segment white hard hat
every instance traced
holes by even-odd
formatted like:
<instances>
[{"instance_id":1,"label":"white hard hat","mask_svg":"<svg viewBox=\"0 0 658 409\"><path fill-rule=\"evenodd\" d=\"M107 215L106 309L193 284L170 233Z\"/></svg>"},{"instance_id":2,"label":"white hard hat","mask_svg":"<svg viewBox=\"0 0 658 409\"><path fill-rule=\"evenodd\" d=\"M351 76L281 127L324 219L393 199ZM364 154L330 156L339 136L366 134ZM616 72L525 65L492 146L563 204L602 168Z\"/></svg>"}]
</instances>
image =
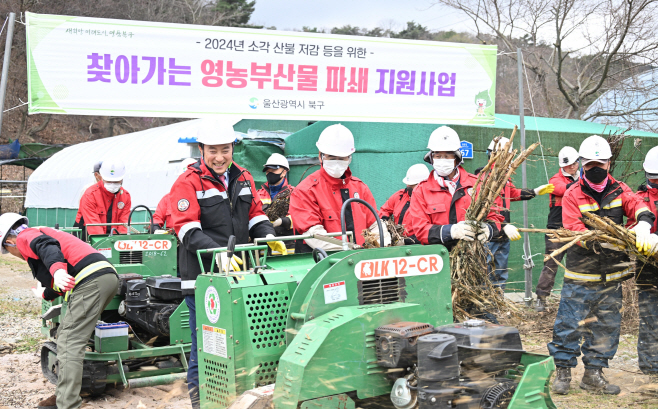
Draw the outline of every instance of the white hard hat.
<instances>
[{"instance_id":1,"label":"white hard hat","mask_svg":"<svg viewBox=\"0 0 658 409\"><path fill-rule=\"evenodd\" d=\"M658 146L657 146L650 149L647 154L643 163L643 167L646 173L654 175L658 173Z\"/></svg>"},{"instance_id":2,"label":"white hard hat","mask_svg":"<svg viewBox=\"0 0 658 409\"><path fill-rule=\"evenodd\" d=\"M430 172L424 164L415 164L410 167L407 172L406 176L403 180L403 183L407 185L415 185L425 180L430 176Z\"/></svg>"},{"instance_id":3,"label":"white hard hat","mask_svg":"<svg viewBox=\"0 0 658 409\"><path fill-rule=\"evenodd\" d=\"M206 118L201 120L200 126L197 128L196 142L206 145L220 145L232 143L237 139L232 124L223 120L215 118Z\"/></svg>"},{"instance_id":4,"label":"white hard hat","mask_svg":"<svg viewBox=\"0 0 658 409\"><path fill-rule=\"evenodd\" d=\"M115 159L109 159L103 161L100 170L100 174L103 180L110 182L117 182L122 181L125 175L125 166L123 161Z\"/></svg>"},{"instance_id":5,"label":"white hard hat","mask_svg":"<svg viewBox=\"0 0 658 409\"><path fill-rule=\"evenodd\" d=\"M346 157L352 155L355 151L354 137L351 131L340 123L326 127L322 132L316 144L319 151L324 154L340 157Z\"/></svg>"},{"instance_id":6,"label":"white hard hat","mask_svg":"<svg viewBox=\"0 0 658 409\"><path fill-rule=\"evenodd\" d=\"M580 145L579 156L583 159L582 164L584 165L589 162L595 161L600 162L606 162L613 156L608 142L600 136L596 135L592 135L584 140Z\"/></svg>"},{"instance_id":7,"label":"white hard hat","mask_svg":"<svg viewBox=\"0 0 658 409\"><path fill-rule=\"evenodd\" d=\"M579 154L574 147L566 146L559 151L558 158L560 167L564 167L574 164L579 158Z\"/></svg>"},{"instance_id":8,"label":"white hard hat","mask_svg":"<svg viewBox=\"0 0 658 409\"><path fill-rule=\"evenodd\" d=\"M0 216L0 243L4 244L7 235L12 227L18 222L22 220L24 224L28 224L28 219L24 216L20 215L16 213L5 213ZM0 254L6 254L9 252L3 247L5 246L0 246Z\"/></svg>"},{"instance_id":9,"label":"white hard hat","mask_svg":"<svg viewBox=\"0 0 658 409\"><path fill-rule=\"evenodd\" d=\"M456 131L447 126L441 126L431 133L427 146L430 152L425 155L424 160L429 163L431 163L431 152L454 152L461 161L462 159L462 155L460 150L461 146L461 141Z\"/></svg>"},{"instance_id":10,"label":"white hard hat","mask_svg":"<svg viewBox=\"0 0 658 409\"><path fill-rule=\"evenodd\" d=\"M179 175L184 173L188 169L189 165L196 163L198 160L195 158L186 158L181 162L179 171Z\"/></svg>"},{"instance_id":11,"label":"white hard hat","mask_svg":"<svg viewBox=\"0 0 658 409\"><path fill-rule=\"evenodd\" d=\"M495 137L490 143L487 149L488 151L492 151L496 150L501 149L509 143L509 139L505 137L498 137L498 138L497 142ZM509 150L510 154L513 150L513 147L511 143L510 145Z\"/></svg>"},{"instance_id":12,"label":"white hard hat","mask_svg":"<svg viewBox=\"0 0 658 409\"><path fill-rule=\"evenodd\" d=\"M288 170L290 169L289 164L286 158L282 155L278 153L274 153L268 158L267 162L263 166L263 172L265 172L268 168L272 169L276 169L282 167Z\"/></svg>"}]
</instances>

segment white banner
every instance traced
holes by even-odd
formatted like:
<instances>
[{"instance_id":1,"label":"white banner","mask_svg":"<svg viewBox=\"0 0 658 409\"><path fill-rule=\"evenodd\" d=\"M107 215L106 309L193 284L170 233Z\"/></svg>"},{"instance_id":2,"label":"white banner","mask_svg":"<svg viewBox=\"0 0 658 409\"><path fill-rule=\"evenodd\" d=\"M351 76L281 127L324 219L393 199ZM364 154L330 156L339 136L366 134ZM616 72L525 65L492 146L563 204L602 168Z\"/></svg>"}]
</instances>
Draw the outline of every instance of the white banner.
<instances>
[{"instance_id":1,"label":"white banner","mask_svg":"<svg viewBox=\"0 0 658 409\"><path fill-rule=\"evenodd\" d=\"M489 46L295 32L128 21L27 13L29 113L197 118L212 115L252 118L470 124L493 124L495 107L496 46Z\"/></svg>"}]
</instances>

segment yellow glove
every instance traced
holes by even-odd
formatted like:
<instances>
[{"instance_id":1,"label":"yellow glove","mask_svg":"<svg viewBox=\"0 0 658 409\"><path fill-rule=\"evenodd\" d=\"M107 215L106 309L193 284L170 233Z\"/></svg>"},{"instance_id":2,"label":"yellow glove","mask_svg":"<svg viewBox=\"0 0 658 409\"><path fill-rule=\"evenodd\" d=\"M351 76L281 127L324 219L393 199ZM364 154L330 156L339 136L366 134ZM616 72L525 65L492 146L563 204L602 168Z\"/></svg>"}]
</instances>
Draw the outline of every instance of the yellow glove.
<instances>
[{"instance_id":1,"label":"yellow glove","mask_svg":"<svg viewBox=\"0 0 658 409\"><path fill-rule=\"evenodd\" d=\"M235 272L241 271L240 265L243 265L243 260L239 257L234 254L229 261L227 257L227 253L220 253L220 258L218 264L220 261L224 272L227 272L231 270Z\"/></svg>"},{"instance_id":2,"label":"yellow glove","mask_svg":"<svg viewBox=\"0 0 658 409\"><path fill-rule=\"evenodd\" d=\"M243 260L235 255L233 255L230 261L230 263L233 269L233 271L239 271L241 270L240 265L243 265Z\"/></svg>"},{"instance_id":3,"label":"yellow glove","mask_svg":"<svg viewBox=\"0 0 658 409\"><path fill-rule=\"evenodd\" d=\"M276 251L282 254L282 255L286 255L288 254L287 249L284 242L282 241L271 241L267 242L268 245L272 251ZM266 239L270 239L275 237L274 236L270 234L266 236Z\"/></svg>"},{"instance_id":4,"label":"yellow glove","mask_svg":"<svg viewBox=\"0 0 658 409\"><path fill-rule=\"evenodd\" d=\"M551 193L554 191L555 187L554 185L549 183L549 184L542 185L534 189L535 194L538 195L543 195Z\"/></svg>"}]
</instances>

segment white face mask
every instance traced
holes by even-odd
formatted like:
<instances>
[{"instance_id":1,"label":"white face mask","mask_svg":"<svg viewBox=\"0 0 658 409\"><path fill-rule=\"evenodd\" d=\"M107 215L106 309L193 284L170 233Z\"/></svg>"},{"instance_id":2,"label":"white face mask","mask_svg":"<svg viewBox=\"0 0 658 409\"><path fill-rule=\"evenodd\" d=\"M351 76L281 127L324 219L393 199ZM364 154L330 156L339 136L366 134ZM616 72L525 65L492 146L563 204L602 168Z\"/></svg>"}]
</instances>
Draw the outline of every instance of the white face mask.
<instances>
[{"instance_id":1,"label":"white face mask","mask_svg":"<svg viewBox=\"0 0 658 409\"><path fill-rule=\"evenodd\" d=\"M120 190L122 184L119 182L104 182L104 186L107 191L114 194Z\"/></svg>"},{"instance_id":2,"label":"white face mask","mask_svg":"<svg viewBox=\"0 0 658 409\"><path fill-rule=\"evenodd\" d=\"M345 172L348 168L351 160L346 161L340 160L323 160L323 167L325 170L331 177L338 178L342 177Z\"/></svg>"},{"instance_id":3,"label":"white face mask","mask_svg":"<svg viewBox=\"0 0 658 409\"><path fill-rule=\"evenodd\" d=\"M433 167L439 176L444 177L448 176L455 168L455 159L433 159Z\"/></svg>"}]
</instances>

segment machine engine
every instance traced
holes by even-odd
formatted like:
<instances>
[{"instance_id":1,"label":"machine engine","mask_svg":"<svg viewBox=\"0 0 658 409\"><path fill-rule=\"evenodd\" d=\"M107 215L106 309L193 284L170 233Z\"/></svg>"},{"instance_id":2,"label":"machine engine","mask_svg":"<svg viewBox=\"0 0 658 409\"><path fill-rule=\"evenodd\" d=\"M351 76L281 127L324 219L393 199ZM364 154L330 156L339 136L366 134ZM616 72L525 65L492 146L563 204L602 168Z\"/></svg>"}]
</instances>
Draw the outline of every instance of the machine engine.
<instances>
[{"instance_id":1,"label":"machine engine","mask_svg":"<svg viewBox=\"0 0 658 409\"><path fill-rule=\"evenodd\" d=\"M181 279L170 275L143 278L136 274L131 274L121 278L121 284L119 288L119 294L123 300L119 307L118 312L128 323L151 336L163 336L168 337L170 333L169 319L183 300L181 285Z\"/></svg>"},{"instance_id":2,"label":"machine engine","mask_svg":"<svg viewBox=\"0 0 658 409\"><path fill-rule=\"evenodd\" d=\"M400 368L405 376L399 377L400 372L394 372L397 378L391 392L391 400L397 409L454 408L464 409L477 408L506 408L514 394L517 382L508 374L519 367L523 351L518 329L486 323L480 320L470 320L463 323L434 328L426 323L404 322L378 327L375 333L378 365L388 368Z\"/></svg>"}]
</instances>

